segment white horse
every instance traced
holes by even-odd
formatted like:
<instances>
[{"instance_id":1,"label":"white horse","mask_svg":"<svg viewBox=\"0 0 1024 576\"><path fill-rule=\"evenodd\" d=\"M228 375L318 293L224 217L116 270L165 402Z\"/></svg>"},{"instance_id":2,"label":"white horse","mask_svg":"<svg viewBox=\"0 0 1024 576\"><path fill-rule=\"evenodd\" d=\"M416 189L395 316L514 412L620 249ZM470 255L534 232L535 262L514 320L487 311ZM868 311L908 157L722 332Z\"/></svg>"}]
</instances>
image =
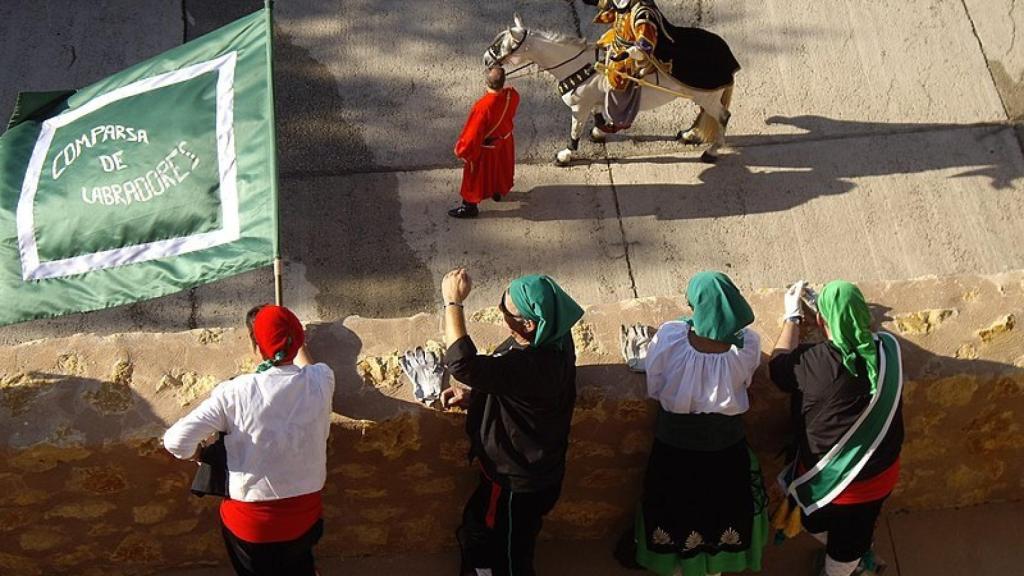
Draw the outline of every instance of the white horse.
<instances>
[{"instance_id":1,"label":"white horse","mask_svg":"<svg viewBox=\"0 0 1024 576\"><path fill-rule=\"evenodd\" d=\"M597 57L595 46L580 38L527 29L516 13L513 26L500 33L484 55L484 66L502 65L515 66L536 64L540 70L550 74L558 81L563 102L570 107L572 116L569 146L556 153L555 163L562 166L569 165L577 148L588 115L593 115L596 124L602 123L605 94L611 89L605 74L592 70ZM701 90L686 86L667 74L657 71L642 78L647 82L661 87L670 92L644 86L641 89L640 111L654 109L684 96L697 104L702 111L692 127L676 136L684 142L695 144L710 142L710 146L701 156L702 161L712 163L717 160L719 149L725 144L724 133L730 114L728 109L732 93L732 85L713 90ZM591 141L602 142L606 134L594 126L590 132Z\"/></svg>"}]
</instances>

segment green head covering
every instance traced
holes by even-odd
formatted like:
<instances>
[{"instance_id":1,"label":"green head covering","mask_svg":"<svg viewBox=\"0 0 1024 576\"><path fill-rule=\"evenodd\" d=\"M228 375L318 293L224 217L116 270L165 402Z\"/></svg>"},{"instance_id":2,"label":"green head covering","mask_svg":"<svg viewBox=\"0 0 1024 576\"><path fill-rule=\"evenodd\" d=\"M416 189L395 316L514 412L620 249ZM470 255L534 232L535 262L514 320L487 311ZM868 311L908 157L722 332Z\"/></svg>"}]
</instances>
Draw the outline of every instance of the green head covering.
<instances>
[{"instance_id":1,"label":"green head covering","mask_svg":"<svg viewBox=\"0 0 1024 576\"><path fill-rule=\"evenodd\" d=\"M878 352L870 329L871 315L863 295L857 287L847 281L833 281L826 285L818 297L817 306L829 329L831 342L841 351L843 364L850 374L857 376L856 360L859 355L863 359L867 367L867 377L871 386L871 393L875 393L878 370Z\"/></svg>"},{"instance_id":2,"label":"green head covering","mask_svg":"<svg viewBox=\"0 0 1024 576\"><path fill-rule=\"evenodd\" d=\"M754 314L748 303L728 276L722 273L706 271L697 274L691 278L686 291L687 300L693 311L692 318L682 318L691 325L698 336L734 345L739 348L743 347L742 329L752 323L755 318Z\"/></svg>"},{"instance_id":3,"label":"green head covering","mask_svg":"<svg viewBox=\"0 0 1024 576\"><path fill-rule=\"evenodd\" d=\"M583 315L583 310L554 280L545 275L532 275L520 277L509 285L509 294L521 317L533 321L536 325L532 344L536 347L551 347L561 350L563 338L569 333L572 327Z\"/></svg>"}]
</instances>

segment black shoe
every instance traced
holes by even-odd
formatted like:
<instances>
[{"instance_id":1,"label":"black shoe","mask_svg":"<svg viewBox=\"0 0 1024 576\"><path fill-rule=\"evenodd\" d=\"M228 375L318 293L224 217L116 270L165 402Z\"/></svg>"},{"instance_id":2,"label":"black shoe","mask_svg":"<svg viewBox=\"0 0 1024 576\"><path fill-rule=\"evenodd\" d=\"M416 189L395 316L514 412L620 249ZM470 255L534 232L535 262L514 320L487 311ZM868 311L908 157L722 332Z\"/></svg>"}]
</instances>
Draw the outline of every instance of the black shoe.
<instances>
[{"instance_id":1,"label":"black shoe","mask_svg":"<svg viewBox=\"0 0 1024 576\"><path fill-rule=\"evenodd\" d=\"M467 204L465 203L448 211L450 217L463 219L476 217L479 213L479 210L475 204Z\"/></svg>"},{"instance_id":2,"label":"black shoe","mask_svg":"<svg viewBox=\"0 0 1024 576\"><path fill-rule=\"evenodd\" d=\"M497 192L492 195L492 200L496 202L501 202L502 200L502 195Z\"/></svg>"}]
</instances>

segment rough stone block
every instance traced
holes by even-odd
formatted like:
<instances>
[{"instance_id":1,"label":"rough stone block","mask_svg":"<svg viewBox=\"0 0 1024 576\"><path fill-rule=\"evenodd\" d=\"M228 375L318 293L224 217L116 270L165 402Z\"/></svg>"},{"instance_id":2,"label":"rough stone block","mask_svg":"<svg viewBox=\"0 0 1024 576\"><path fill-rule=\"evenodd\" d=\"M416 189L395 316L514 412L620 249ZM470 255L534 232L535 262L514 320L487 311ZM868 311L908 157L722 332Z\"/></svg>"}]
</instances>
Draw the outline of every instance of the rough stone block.
<instances>
[{"instance_id":1,"label":"rough stone block","mask_svg":"<svg viewBox=\"0 0 1024 576\"><path fill-rule=\"evenodd\" d=\"M248 344L240 329L223 329L214 337L201 330L172 334L79 335L0 348L6 387L15 398L23 386L34 394L18 405L18 414L0 421L0 531L12 536L0 541L0 574L86 573L98 561L130 574L221 561L224 548L217 530L217 499L193 497L186 492L195 466L172 459L157 443L165 427L190 409L166 376L203 375L216 382L232 377L247 362ZM903 476L889 506L915 510L1007 500L1018 496L1024 471L1024 373L1019 363L1024 337L1013 321L1024 313L1024 273L862 283L877 324L900 339L905 376ZM440 338L436 316L418 315L407 319L357 319L308 326L310 353L334 368L338 382L328 453L325 515L332 521L319 549L324 556L436 551L450 546L463 502L478 480L478 471L467 463L462 411L443 413L415 402L409 381L401 376L385 387L368 384L358 369L360 359L383 356ZM607 538L627 524L638 499L652 434L655 405L647 399L643 377L625 371L617 347L619 325L639 322L654 326L684 313L681 296L589 306L578 331L578 396L562 500L546 521L545 538ZM772 386L762 370L754 378L745 426L768 479L782 466L777 457L788 435L788 398ZM766 352L779 328L782 289L746 290ZM84 396L118 381L132 401L129 407L98 413ZM505 339L505 330L484 312L468 328L483 350ZM172 553L165 542L186 535ZM131 357L129 378L122 360Z\"/></svg>"}]
</instances>

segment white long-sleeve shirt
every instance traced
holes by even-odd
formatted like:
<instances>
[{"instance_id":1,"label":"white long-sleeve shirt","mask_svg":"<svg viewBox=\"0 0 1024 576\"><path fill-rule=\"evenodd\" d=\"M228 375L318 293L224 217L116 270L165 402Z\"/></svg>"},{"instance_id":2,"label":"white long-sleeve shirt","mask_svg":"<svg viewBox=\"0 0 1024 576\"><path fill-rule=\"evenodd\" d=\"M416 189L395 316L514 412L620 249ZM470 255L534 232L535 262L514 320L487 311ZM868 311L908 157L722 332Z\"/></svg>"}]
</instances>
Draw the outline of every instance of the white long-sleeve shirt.
<instances>
[{"instance_id":1,"label":"white long-sleeve shirt","mask_svg":"<svg viewBox=\"0 0 1024 576\"><path fill-rule=\"evenodd\" d=\"M281 499L313 493L323 489L326 477L326 449L335 383L334 372L325 364L319 363L300 368L293 365L272 368L260 374L248 374L220 383L206 400L168 429L164 435L164 447L177 458L188 459L194 454L200 442L216 432L225 432L229 493L231 499L251 502Z\"/></svg>"},{"instance_id":2,"label":"white long-sleeve shirt","mask_svg":"<svg viewBox=\"0 0 1024 576\"><path fill-rule=\"evenodd\" d=\"M760 362L761 349L759 334L748 328L743 331L743 347L732 346L730 350L719 354L699 352L689 344L690 325L683 321L669 321L660 327L648 349L646 360L646 375L649 397L659 401L663 409L676 414L715 413L727 415L742 414L750 408L747 389Z\"/></svg>"}]
</instances>

